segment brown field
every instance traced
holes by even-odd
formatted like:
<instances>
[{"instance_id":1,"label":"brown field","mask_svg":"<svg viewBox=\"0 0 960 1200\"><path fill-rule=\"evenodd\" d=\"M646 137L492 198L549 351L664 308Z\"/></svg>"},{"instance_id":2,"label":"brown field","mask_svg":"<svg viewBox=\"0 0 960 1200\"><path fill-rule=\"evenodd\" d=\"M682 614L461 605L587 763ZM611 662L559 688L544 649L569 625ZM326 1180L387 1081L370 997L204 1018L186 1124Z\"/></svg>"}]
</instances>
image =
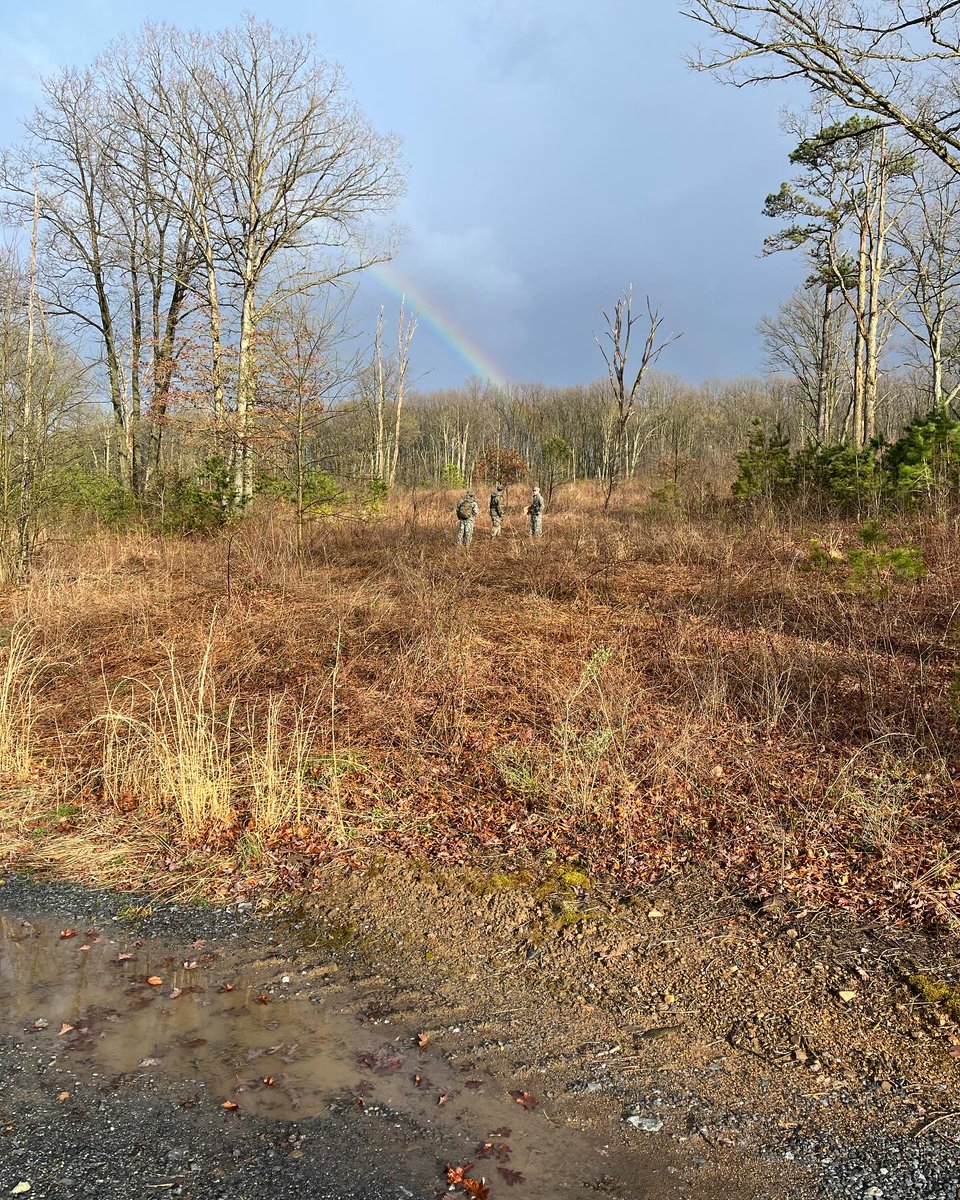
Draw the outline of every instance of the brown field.
<instances>
[{"instance_id":1,"label":"brown field","mask_svg":"<svg viewBox=\"0 0 960 1200\"><path fill-rule=\"evenodd\" d=\"M528 541L516 492L503 538L492 543L482 514L470 553L453 547L452 497L430 492L399 495L382 515L328 518L311 526L307 566L297 569L292 514L264 508L214 540L172 541L141 532L49 542L29 587L1 597L7 661L0 679L0 847L5 861L132 887L148 880L162 892L214 896L310 889L324 864L394 853L458 868L539 872L564 861L622 892L697 869L759 897L785 891L802 907L836 907L945 924L957 905L960 832L957 799L954 623L960 594L960 531L954 519L901 518L883 523L891 546L916 546L929 568L924 579L854 578L842 555L857 543L855 523L826 525L727 510L688 516L623 491L605 516L599 494L585 487L558 492L541 543ZM810 565L811 537L828 550Z\"/></svg>"}]
</instances>

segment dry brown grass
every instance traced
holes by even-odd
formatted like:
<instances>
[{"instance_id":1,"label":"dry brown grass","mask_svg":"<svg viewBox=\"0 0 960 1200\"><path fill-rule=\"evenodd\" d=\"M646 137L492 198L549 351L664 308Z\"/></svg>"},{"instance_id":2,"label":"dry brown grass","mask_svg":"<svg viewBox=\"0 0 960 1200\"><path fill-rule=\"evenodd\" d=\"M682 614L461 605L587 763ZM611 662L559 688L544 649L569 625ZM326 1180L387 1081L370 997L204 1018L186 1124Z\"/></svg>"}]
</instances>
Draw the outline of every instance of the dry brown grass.
<instances>
[{"instance_id":1,"label":"dry brown grass","mask_svg":"<svg viewBox=\"0 0 960 1200\"><path fill-rule=\"evenodd\" d=\"M312 527L305 571L297 564L291 519L279 509L262 509L224 537L191 543L132 534L52 547L27 589L4 596L4 616L21 649L6 656L11 717L0 693L0 752L9 727L11 761L46 760L56 795L81 801L70 830L78 836L106 814L161 823L173 857L204 844L247 864L269 858L305 882L315 857L389 849L461 862L492 854L575 857L627 885L703 860L752 888L788 887L810 903L834 901L945 913L952 910L959 828L950 768L957 734L951 701L960 536L955 523L904 520L890 525L891 541L921 546L931 574L877 596L850 592L840 576L807 570L810 537L843 549L856 541L850 524L752 523L729 511L688 518L624 491L605 515L595 490L560 490L550 507L543 541L530 543L518 511L498 541L487 539L482 517L471 553L454 547L453 496L426 492L397 496L387 513L366 519L332 518Z\"/></svg>"}]
</instances>

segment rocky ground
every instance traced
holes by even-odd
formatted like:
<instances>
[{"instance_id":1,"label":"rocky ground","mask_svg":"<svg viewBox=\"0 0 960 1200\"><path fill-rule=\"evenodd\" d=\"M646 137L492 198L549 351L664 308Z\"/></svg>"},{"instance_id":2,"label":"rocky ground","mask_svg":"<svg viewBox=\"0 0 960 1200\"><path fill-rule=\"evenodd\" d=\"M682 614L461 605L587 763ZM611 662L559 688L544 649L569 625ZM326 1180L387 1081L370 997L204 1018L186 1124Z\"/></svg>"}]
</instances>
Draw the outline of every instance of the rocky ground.
<instances>
[{"instance_id":1,"label":"rocky ground","mask_svg":"<svg viewBox=\"0 0 960 1200\"><path fill-rule=\"evenodd\" d=\"M308 999L351 1019L363 1036L405 1046L427 1041L434 1078L482 1081L501 1097L511 1090L536 1100L524 1135L541 1146L511 1196L605 1193L627 1197L849 1197L855 1200L953 1200L960 1195L960 1151L954 1095L958 1038L950 1011L953 948L912 932L857 925L773 901L758 910L701 883L643 897L600 896L585 876L559 869L537 880L506 875L443 877L431 870L390 865L371 871L337 872L304 911L252 912L252 898L226 908L189 908L11 876L0 891L0 905L9 922L46 918L178 947L204 939L267 993L282 1024ZM28 1183L36 1196L345 1197L435 1195L443 1189L445 1164L463 1164L490 1130L474 1135L495 1109L448 1106L441 1124L425 1106L382 1082L312 1114L279 1120L244 1111L234 1120L211 1084L137 1070L106 1077L94 1060L70 1059L52 1029L39 1033L22 1020L0 1040L3 1191ZM594 1152L610 1164L578 1192L577 1166ZM941 982L944 994L917 994L920 976ZM509 1186L492 1171L495 1198Z\"/></svg>"}]
</instances>

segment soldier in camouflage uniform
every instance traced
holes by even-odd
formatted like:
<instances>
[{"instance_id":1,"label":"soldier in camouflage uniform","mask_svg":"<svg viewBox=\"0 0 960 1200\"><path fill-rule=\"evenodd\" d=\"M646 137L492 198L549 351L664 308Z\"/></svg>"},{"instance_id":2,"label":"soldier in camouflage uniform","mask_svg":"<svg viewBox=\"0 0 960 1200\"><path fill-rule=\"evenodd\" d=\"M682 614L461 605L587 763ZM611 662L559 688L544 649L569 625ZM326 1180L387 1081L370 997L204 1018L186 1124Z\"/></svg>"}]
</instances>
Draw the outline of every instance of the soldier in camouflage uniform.
<instances>
[{"instance_id":1,"label":"soldier in camouflage uniform","mask_svg":"<svg viewBox=\"0 0 960 1200\"><path fill-rule=\"evenodd\" d=\"M469 547L472 541L476 517L479 513L479 507L472 491L468 491L458 503L455 510L458 520L458 527L457 544Z\"/></svg>"},{"instance_id":2,"label":"soldier in camouflage uniform","mask_svg":"<svg viewBox=\"0 0 960 1200\"><path fill-rule=\"evenodd\" d=\"M537 538L542 536L543 528L543 515L545 504L544 499L538 486L534 486L531 502L527 510L530 520L530 527L531 537Z\"/></svg>"},{"instance_id":3,"label":"soldier in camouflage uniform","mask_svg":"<svg viewBox=\"0 0 960 1200\"><path fill-rule=\"evenodd\" d=\"M497 484L495 490L490 494L489 509L491 524L491 538L500 537L505 508L502 484Z\"/></svg>"}]
</instances>

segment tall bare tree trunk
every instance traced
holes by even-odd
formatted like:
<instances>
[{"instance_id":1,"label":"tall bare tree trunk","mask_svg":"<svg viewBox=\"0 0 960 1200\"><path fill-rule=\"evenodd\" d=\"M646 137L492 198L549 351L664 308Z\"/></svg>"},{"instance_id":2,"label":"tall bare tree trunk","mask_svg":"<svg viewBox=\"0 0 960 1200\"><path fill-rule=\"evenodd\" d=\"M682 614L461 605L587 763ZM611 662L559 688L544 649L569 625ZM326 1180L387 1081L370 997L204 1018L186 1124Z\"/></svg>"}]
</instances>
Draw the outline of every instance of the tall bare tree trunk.
<instances>
[{"instance_id":1,"label":"tall bare tree trunk","mask_svg":"<svg viewBox=\"0 0 960 1200\"><path fill-rule=\"evenodd\" d=\"M237 397L234 448L234 490L238 504L245 504L253 497L253 471L251 439L256 385L256 354L255 339L256 317L253 287L249 284L245 286L242 303L237 372Z\"/></svg>"},{"instance_id":2,"label":"tall bare tree trunk","mask_svg":"<svg viewBox=\"0 0 960 1200\"><path fill-rule=\"evenodd\" d=\"M855 315L856 323L854 347L853 376L852 438L855 449L862 449L863 443L865 396L866 341L864 323L864 316L868 292L868 229L867 218L865 214L860 218L860 234L858 252L858 269L856 310Z\"/></svg>"},{"instance_id":3,"label":"tall bare tree trunk","mask_svg":"<svg viewBox=\"0 0 960 1200\"><path fill-rule=\"evenodd\" d=\"M829 437L830 416L832 385L832 336L833 314L833 288L828 284L824 285L824 301L822 315L820 357L817 392L816 430L815 434L817 445L824 445Z\"/></svg>"},{"instance_id":4,"label":"tall bare tree trunk","mask_svg":"<svg viewBox=\"0 0 960 1200\"><path fill-rule=\"evenodd\" d=\"M879 357L880 291L883 278L886 228L887 169L885 133L881 132L875 138L874 152L875 158L876 198L870 221L869 287L866 317L865 365L863 411L862 445L867 444L875 437Z\"/></svg>"},{"instance_id":5,"label":"tall bare tree trunk","mask_svg":"<svg viewBox=\"0 0 960 1200\"><path fill-rule=\"evenodd\" d=\"M34 209L31 242L27 349L23 396L20 465L20 501L17 524L18 543L17 574L20 579L26 578L31 568L33 544L34 499L36 442L34 428L36 406L34 393L35 381L35 316L37 297L37 246L40 210L38 180L35 172L34 187Z\"/></svg>"},{"instance_id":6,"label":"tall bare tree trunk","mask_svg":"<svg viewBox=\"0 0 960 1200\"><path fill-rule=\"evenodd\" d=\"M379 480L385 480L386 449L385 444L385 421L384 412L386 401L386 384L383 360L382 343L384 309L382 305L379 311L375 335L374 368L375 414L376 418L375 441L372 465L372 475Z\"/></svg>"},{"instance_id":7,"label":"tall bare tree trunk","mask_svg":"<svg viewBox=\"0 0 960 1200\"><path fill-rule=\"evenodd\" d=\"M417 325L416 319L405 321L404 301L401 300L398 322L397 376L396 385L394 431L387 477L388 487L392 489L396 478L400 444L401 418L404 400L406 374L408 366L410 348Z\"/></svg>"}]
</instances>

